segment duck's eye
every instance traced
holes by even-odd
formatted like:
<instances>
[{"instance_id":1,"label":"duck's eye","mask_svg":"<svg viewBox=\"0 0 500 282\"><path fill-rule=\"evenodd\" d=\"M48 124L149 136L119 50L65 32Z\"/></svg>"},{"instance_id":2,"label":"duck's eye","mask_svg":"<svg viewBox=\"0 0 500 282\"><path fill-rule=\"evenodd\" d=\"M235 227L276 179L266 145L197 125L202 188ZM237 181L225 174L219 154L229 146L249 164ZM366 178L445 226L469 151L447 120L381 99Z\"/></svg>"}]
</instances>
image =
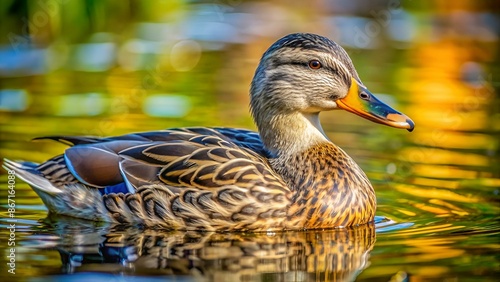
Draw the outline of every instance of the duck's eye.
<instances>
[{"instance_id":1,"label":"duck's eye","mask_svg":"<svg viewBox=\"0 0 500 282\"><path fill-rule=\"evenodd\" d=\"M363 92L362 91L359 95L361 99L365 100L369 100L370 98L370 97L367 93Z\"/></svg>"},{"instance_id":2,"label":"duck's eye","mask_svg":"<svg viewBox=\"0 0 500 282\"><path fill-rule=\"evenodd\" d=\"M322 67L321 63L317 60L311 60L309 63L309 67L312 69L320 69Z\"/></svg>"}]
</instances>

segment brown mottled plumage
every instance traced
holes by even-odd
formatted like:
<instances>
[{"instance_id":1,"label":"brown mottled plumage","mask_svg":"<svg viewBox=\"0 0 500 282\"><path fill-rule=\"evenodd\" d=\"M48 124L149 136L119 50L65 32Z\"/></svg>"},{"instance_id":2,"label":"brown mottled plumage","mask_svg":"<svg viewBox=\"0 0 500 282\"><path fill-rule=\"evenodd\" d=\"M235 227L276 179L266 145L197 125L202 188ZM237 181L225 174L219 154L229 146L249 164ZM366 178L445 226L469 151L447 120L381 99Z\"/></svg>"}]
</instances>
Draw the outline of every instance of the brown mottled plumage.
<instances>
[{"instance_id":1,"label":"brown mottled plumage","mask_svg":"<svg viewBox=\"0 0 500 282\"><path fill-rule=\"evenodd\" d=\"M414 125L410 119L376 99L361 82L346 52L331 40L314 34L291 34L277 41L264 54L253 79L251 89L251 110L260 134L243 129L221 128L183 128L140 133L105 138L85 137L46 137L71 145L64 153L40 165L5 160L4 166L14 171L34 188L51 212L87 219L186 230L276 230L326 228L364 224L373 220L376 207L374 190L365 174L349 156L326 137L319 122L319 112L341 108L376 122L412 130Z\"/></svg>"},{"instance_id":2,"label":"brown mottled plumage","mask_svg":"<svg viewBox=\"0 0 500 282\"><path fill-rule=\"evenodd\" d=\"M332 144L321 144L313 147L302 154L296 155L292 159L273 163L273 167L286 179L289 187L301 187L296 192L289 209L288 216L292 226L302 226L307 229L320 228L325 228L333 226L349 226L367 223L375 214L376 203L374 191L367 177L354 161L340 148ZM335 167L335 171L325 170L330 167Z\"/></svg>"}]
</instances>

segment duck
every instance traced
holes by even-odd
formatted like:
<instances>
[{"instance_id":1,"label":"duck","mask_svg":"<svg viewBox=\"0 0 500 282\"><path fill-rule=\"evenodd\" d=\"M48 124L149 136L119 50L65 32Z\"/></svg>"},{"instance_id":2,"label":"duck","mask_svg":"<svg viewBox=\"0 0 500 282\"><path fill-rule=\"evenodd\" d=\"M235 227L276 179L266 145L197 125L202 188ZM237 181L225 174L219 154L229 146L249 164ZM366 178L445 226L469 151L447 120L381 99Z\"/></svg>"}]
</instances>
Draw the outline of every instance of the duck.
<instances>
[{"instance_id":1,"label":"duck","mask_svg":"<svg viewBox=\"0 0 500 282\"><path fill-rule=\"evenodd\" d=\"M280 38L263 53L250 86L250 110L258 132L245 129L221 127L195 127L175 128L110 137L74 136L53 136L34 138L55 140L71 146L62 153L40 164L23 161L4 160L3 167L30 185L42 200L50 213L94 221L109 222L115 224L177 230L228 231L271 231L321 229L355 226L373 222L376 209L376 197L374 189L365 173L348 154L330 140L321 127L319 112L342 109L374 122L410 131L416 126L412 120L375 97L361 81L348 53L338 44L326 37L309 33L293 33Z\"/></svg>"}]
</instances>

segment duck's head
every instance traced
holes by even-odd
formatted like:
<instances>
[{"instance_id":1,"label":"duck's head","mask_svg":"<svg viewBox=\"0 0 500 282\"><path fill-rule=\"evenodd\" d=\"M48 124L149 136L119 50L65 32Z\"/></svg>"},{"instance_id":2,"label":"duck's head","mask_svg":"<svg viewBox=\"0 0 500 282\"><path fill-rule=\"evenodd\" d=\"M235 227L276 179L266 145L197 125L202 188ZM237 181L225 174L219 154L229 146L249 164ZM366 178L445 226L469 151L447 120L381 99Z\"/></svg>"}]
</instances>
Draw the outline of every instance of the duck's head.
<instances>
[{"instance_id":1,"label":"duck's head","mask_svg":"<svg viewBox=\"0 0 500 282\"><path fill-rule=\"evenodd\" d=\"M392 108L375 97L362 83L346 51L336 43L327 38L315 34L297 33L285 36L273 44L263 55L252 82L251 91L251 107L254 118L260 131L269 124L268 120L284 115L300 114L306 116L309 120L311 115L316 117L319 112L337 109L343 109L375 122L412 131L414 127L413 121L408 117Z\"/></svg>"}]
</instances>

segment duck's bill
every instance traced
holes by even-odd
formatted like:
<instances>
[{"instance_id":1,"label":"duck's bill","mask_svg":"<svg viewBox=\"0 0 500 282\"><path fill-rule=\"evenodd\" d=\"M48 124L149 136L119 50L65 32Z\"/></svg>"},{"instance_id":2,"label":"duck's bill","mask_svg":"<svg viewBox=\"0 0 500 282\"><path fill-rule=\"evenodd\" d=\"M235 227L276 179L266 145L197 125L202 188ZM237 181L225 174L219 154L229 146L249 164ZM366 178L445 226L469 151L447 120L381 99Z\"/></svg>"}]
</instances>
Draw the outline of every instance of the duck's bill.
<instances>
[{"instance_id":1,"label":"duck's bill","mask_svg":"<svg viewBox=\"0 0 500 282\"><path fill-rule=\"evenodd\" d=\"M401 128L406 129L411 132L414 128L414 122L407 116L397 111L378 99L363 86L358 83L355 79L353 79L347 96L341 99L337 100L338 107L358 115L362 117L377 123L383 124L397 128Z\"/></svg>"}]
</instances>

